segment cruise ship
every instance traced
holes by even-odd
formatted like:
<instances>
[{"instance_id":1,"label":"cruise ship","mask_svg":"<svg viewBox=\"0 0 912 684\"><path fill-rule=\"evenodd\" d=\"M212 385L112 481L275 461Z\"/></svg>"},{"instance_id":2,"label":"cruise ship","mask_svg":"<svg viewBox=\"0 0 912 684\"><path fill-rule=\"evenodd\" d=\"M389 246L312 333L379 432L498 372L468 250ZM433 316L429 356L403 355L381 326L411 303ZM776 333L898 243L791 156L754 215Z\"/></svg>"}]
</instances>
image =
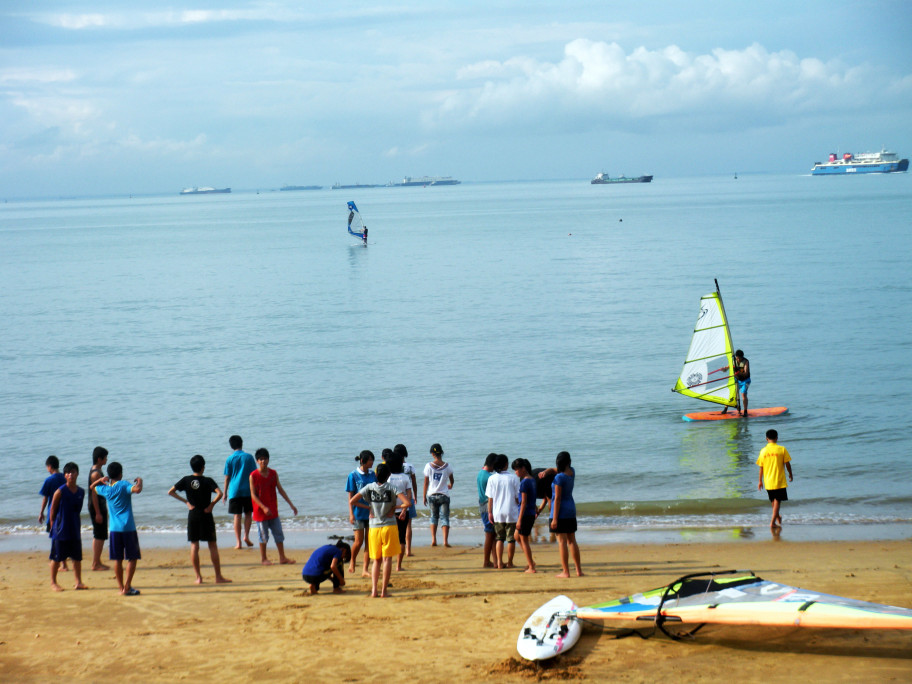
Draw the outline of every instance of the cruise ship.
<instances>
[{"instance_id":1,"label":"cruise ship","mask_svg":"<svg viewBox=\"0 0 912 684\"><path fill-rule=\"evenodd\" d=\"M218 189L210 187L194 187L192 188L185 188L179 193L182 195L211 194L220 194L231 193L231 188L226 188Z\"/></svg>"},{"instance_id":2,"label":"cruise ship","mask_svg":"<svg viewBox=\"0 0 912 684\"><path fill-rule=\"evenodd\" d=\"M856 173L883 173L906 172L909 165L909 159L899 159L898 155L883 148L880 152L854 154L845 152L840 159L837 153L830 153L828 163L816 162L811 171L811 175L826 175Z\"/></svg>"}]
</instances>

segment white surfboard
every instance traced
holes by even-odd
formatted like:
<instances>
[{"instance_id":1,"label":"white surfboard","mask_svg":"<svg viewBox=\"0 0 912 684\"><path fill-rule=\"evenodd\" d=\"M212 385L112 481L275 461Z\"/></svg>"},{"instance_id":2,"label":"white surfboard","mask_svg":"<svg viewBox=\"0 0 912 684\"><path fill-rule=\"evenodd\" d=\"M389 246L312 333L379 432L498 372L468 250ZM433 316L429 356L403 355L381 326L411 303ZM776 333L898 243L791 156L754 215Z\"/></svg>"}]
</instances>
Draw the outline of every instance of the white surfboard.
<instances>
[{"instance_id":1,"label":"white surfboard","mask_svg":"<svg viewBox=\"0 0 912 684\"><path fill-rule=\"evenodd\" d=\"M569 649L579 640L583 625L574 617L565 617L566 613L576 610L577 606L570 598L560 595L550 600L535 611L524 624L517 641L517 650L523 658L534 661L552 658Z\"/></svg>"}]
</instances>

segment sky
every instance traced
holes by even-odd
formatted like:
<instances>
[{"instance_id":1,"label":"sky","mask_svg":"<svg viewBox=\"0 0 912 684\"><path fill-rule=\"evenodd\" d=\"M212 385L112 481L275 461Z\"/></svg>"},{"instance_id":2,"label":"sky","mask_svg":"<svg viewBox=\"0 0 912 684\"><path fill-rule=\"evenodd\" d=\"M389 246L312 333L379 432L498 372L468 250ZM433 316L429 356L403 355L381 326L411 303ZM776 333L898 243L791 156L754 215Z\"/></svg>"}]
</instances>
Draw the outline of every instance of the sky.
<instances>
[{"instance_id":1,"label":"sky","mask_svg":"<svg viewBox=\"0 0 912 684\"><path fill-rule=\"evenodd\" d=\"M805 173L828 153L876 151L885 146L908 158L912 151L912 2L901 0L640 1L554 1L392 0L388 3L251 1L241 2L2 0L0 4L0 198L170 193L192 185L266 190L287 184L384 183L408 176L452 176L465 181L587 179L598 173L676 177L739 173Z\"/></svg>"}]
</instances>

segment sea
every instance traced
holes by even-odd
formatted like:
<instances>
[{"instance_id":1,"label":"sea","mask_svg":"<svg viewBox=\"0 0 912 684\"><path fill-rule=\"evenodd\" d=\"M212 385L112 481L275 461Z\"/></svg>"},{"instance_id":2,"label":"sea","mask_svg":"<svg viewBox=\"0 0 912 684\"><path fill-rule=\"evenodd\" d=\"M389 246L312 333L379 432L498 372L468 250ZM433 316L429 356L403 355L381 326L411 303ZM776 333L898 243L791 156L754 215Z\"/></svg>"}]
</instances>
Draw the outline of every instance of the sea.
<instances>
[{"instance_id":1,"label":"sea","mask_svg":"<svg viewBox=\"0 0 912 684\"><path fill-rule=\"evenodd\" d=\"M129 479L144 478L133 506L143 545L182 539L187 509L166 494L198 453L207 459L206 473L221 485L229 435L240 434L248 452L264 447L299 515L280 502L284 529L307 543L348 532L345 482L359 452L406 444L420 484L431 444L440 443L455 471L451 522L456 541L480 542L475 476L490 451L529 459L534 467L551 466L560 450L572 454L581 541L690 542L771 538L768 499L758 488L757 456L771 427L792 455L793 474L780 540L912 539L912 370L911 177L907 174L832 177L745 174L707 177L657 178L650 184L592 185L586 180L471 183L445 187L297 191L5 201L0 206L0 466L6 474L0 499L0 549L44 547L48 541L38 518L47 455L78 463L85 488L94 446L104 445ZM718 280L734 339L751 363L750 407L788 406L786 416L697 423L682 421L682 414L714 407L671 392L687 351L701 295L714 291ZM356 201L371 236L366 247L346 231L347 201ZM215 511L223 546L234 540L225 505ZM415 540L426 544L427 511L419 506Z\"/></svg>"}]
</instances>

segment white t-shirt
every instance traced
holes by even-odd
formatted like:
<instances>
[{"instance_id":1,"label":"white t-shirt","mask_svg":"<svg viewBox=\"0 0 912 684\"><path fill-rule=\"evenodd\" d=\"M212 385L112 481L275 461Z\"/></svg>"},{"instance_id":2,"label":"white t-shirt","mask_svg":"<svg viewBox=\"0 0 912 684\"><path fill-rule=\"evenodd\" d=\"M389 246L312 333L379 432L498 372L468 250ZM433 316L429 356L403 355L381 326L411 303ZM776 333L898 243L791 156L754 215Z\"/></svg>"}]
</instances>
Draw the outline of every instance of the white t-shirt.
<instances>
[{"instance_id":1,"label":"white t-shirt","mask_svg":"<svg viewBox=\"0 0 912 684\"><path fill-rule=\"evenodd\" d=\"M519 494L520 480L513 472L506 471L492 474L488 480L486 487L486 496L492 500L492 511L493 517L492 522L505 523L514 523L518 522L519 505L517 500Z\"/></svg>"},{"instance_id":2,"label":"white t-shirt","mask_svg":"<svg viewBox=\"0 0 912 684\"><path fill-rule=\"evenodd\" d=\"M397 494L404 494L408 495L408 493L411 489L411 480L409 476L404 473L398 474L390 473L388 480L396 489Z\"/></svg>"},{"instance_id":3,"label":"white t-shirt","mask_svg":"<svg viewBox=\"0 0 912 684\"><path fill-rule=\"evenodd\" d=\"M453 474L453 470L449 463L445 463L442 467L438 468L434 466L433 462L429 462L424 469L424 476L428 478L429 482L427 492L428 496L435 494L444 494L449 496L449 477Z\"/></svg>"}]
</instances>

